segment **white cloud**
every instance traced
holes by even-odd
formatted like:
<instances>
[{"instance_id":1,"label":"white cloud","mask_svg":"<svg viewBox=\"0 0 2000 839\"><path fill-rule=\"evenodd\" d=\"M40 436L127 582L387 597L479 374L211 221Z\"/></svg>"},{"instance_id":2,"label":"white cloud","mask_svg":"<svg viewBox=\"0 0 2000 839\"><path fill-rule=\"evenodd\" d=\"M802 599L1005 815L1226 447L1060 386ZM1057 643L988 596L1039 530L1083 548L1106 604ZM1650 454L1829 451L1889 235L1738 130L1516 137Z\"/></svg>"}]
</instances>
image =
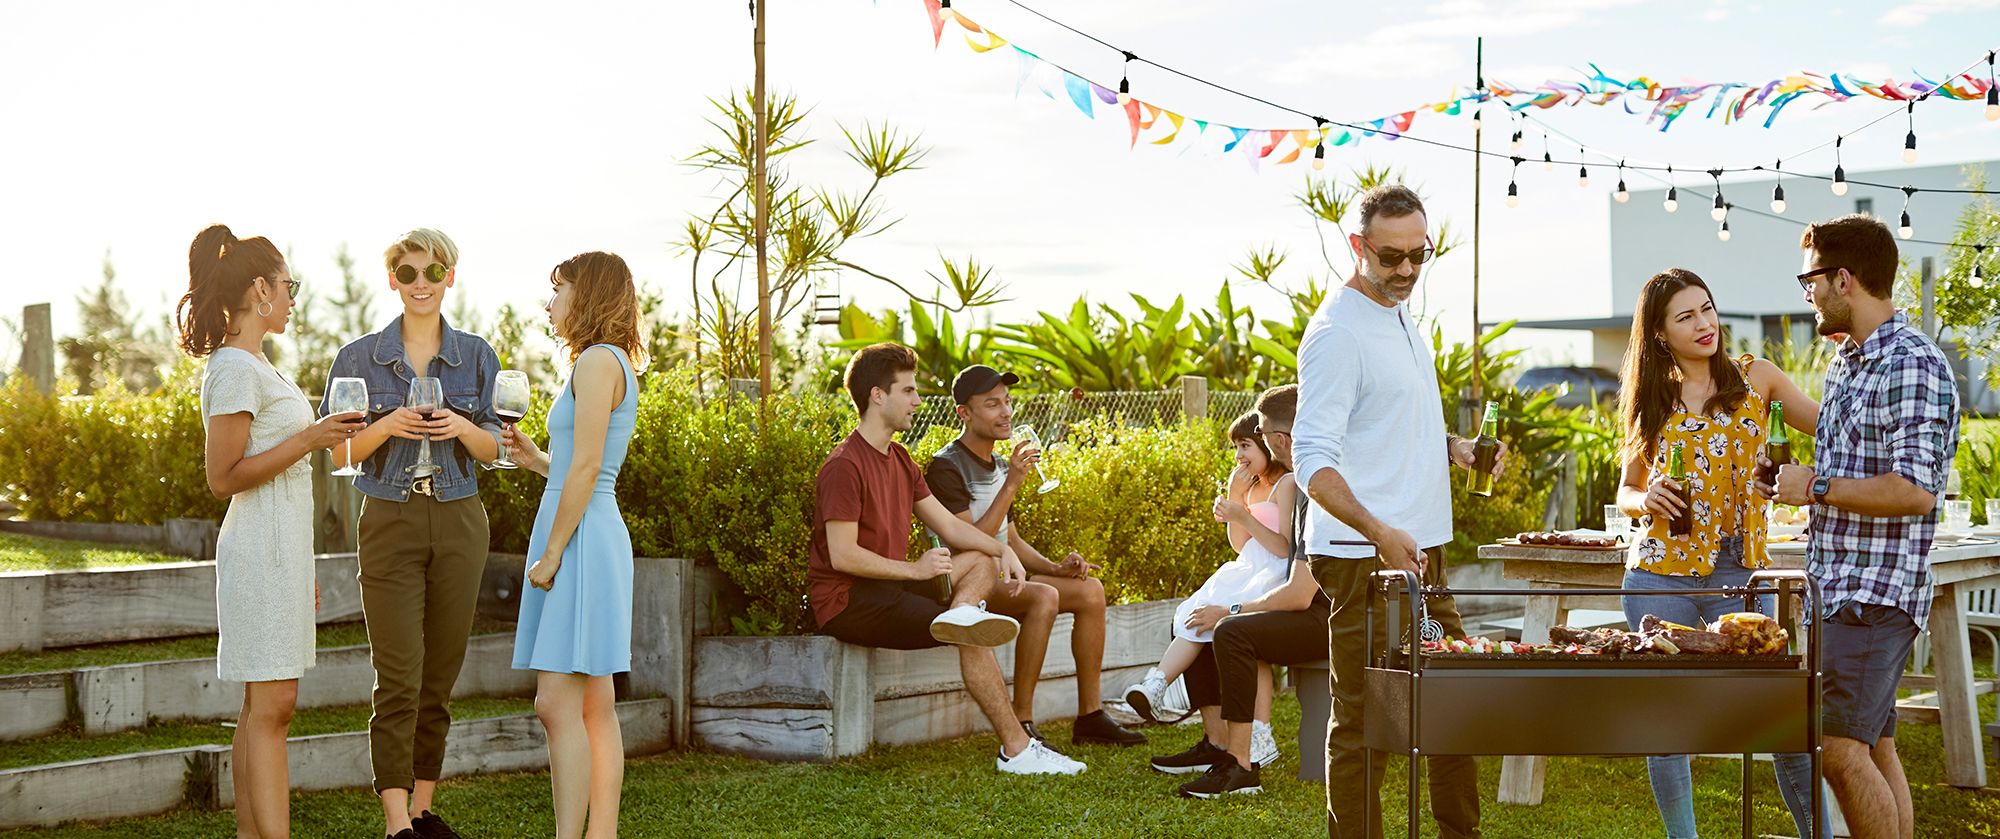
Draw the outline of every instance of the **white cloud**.
<instances>
[{"instance_id":1,"label":"white cloud","mask_svg":"<svg viewBox=\"0 0 2000 839\"><path fill-rule=\"evenodd\" d=\"M1424 7L1422 18L1381 27L1355 40L1336 42L1301 49L1274 70L1275 77L1289 79L1301 77L1367 79L1408 78L1412 66L1449 74L1468 65L1463 42L1472 37L1504 38L1521 37L1564 29L1593 20L1612 9L1637 4L1640 0L1511 0L1502 3L1485 0L1443 0Z\"/></svg>"},{"instance_id":2,"label":"white cloud","mask_svg":"<svg viewBox=\"0 0 2000 839\"><path fill-rule=\"evenodd\" d=\"M1923 0L1919 2L1907 3L1889 9L1878 18L1879 23L1890 26L1911 27L1925 25L1933 15L1938 15L1987 9L2000 8L2000 0L1950 0L1946 3L1935 0Z\"/></svg>"}]
</instances>

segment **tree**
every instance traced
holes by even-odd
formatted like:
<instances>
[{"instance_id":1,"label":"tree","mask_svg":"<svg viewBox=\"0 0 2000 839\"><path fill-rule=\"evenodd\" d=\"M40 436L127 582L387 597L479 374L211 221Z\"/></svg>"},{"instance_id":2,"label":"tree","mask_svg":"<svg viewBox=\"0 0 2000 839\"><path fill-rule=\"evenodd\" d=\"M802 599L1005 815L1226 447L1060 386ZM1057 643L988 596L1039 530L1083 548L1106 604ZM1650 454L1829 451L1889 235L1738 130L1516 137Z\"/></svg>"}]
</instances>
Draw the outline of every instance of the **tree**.
<instances>
[{"instance_id":1,"label":"tree","mask_svg":"<svg viewBox=\"0 0 2000 839\"><path fill-rule=\"evenodd\" d=\"M116 271L108 249L102 262L100 283L76 296L80 334L61 339L58 343L64 359L65 371L77 384L79 393L88 395L115 382L132 391L151 391L162 382L159 368L171 354L163 331L159 327L147 328L116 284Z\"/></svg>"},{"instance_id":2,"label":"tree","mask_svg":"<svg viewBox=\"0 0 2000 839\"><path fill-rule=\"evenodd\" d=\"M308 394L322 393L327 383L326 376L339 349L346 343L375 330L368 285L357 276L355 262L344 242L336 251L335 261L342 280L332 296L322 297L300 276L295 260L286 260L292 265L294 278L302 281L301 298L298 302L290 329L294 351L291 367L294 380Z\"/></svg>"},{"instance_id":3,"label":"tree","mask_svg":"<svg viewBox=\"0 0 2000 839\"><path fill-rule=\"evenodd\" d=\"M1988 360L1984 373L1988 385L2000 389L2000 206L1988 195L1977 195L1961 212L1954 231L1945 269L1937 279L1936 299L1941 327L1954 331L1963 356ZM1981 167L1968 166L1965 189L1984 190L1987 180ZM1974 281L1974 265L1979 267L1979 279Z\"/></svg>"}]
</instances>

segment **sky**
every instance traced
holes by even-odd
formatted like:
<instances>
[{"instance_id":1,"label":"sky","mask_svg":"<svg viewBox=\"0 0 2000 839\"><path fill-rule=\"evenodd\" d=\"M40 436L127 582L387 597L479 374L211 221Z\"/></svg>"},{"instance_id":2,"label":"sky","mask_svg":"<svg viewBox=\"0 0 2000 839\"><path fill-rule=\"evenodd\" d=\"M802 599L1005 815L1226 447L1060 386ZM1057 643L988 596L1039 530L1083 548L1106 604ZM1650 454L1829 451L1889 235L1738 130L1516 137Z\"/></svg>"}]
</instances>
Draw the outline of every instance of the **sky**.
<instances>
[{"instance_id":1,"label":"sky","mask_svg":"<svg viewBox=\"0 0 2000 839\"><path fill-rule=\"evenodd\" d=\"M163 314L186 288L186 245L203 225L221 220L242 236L266 235L291 254L294 274L322 290L338 279L332 255L346 243L377 290L377 313L393 303L377 256L407 228L438 227L460 243L459 288L479 309L540 304L550 266L581 250L613 250L684 312L690 263L672 244L689 216L714 208L718 179L685 163L712 136L710 99L750 85L752 29L745 2L31 3L0 2L0 218L11 262L0 284L0 314L52 301L59 335L74 327L75 295L95 282L107 250L134 308ZM1248 165L1211 135L1165 148L1128 149L1122 114L1102 108L1095 122L1032 88L1016 95L1016 61L1002 52L974 55L953 32L935 49L920 0L774 0L769 8L769 86L810 106L808 132L821 141L796 155L795 178L857 190L865 179L841 154L840 128L889 123L930 148L922 170L891 178L881 193L898 225L843 252L849 260L921 288L941 258L975 257L1005 282L1012 301L990 310L1001 319L1066 308L1080 294L1130 310L1129 292L1205 305L1251 247L1283 249L1286 282L1349 272L1344 252L1322 259L1317 231L1293 199L1309 168ZM2000 0L1889 3L1584 0L1442 0L1405 4L1023 0L1030 6L1145 58L1306 111L1355 121L1403 111L1472 85L1474 37L1484 35L1486 77L1527 87L1596 64L1617 78L1759 81L1802 70L1905 78L1956 72L2000 44ZM1607 209L1613 177L1520 167L1521 207L1503 206L1508 167L1489 162L1483 174L1481 319L1586 317L1610 313ZM1537 118L1596 149L1695 168L1763 162L1820 144L1899 105L1863 99L1731 125L1692 110L1665 133L1615 108L1556 108ZM1432 217L1470 235L1473 183L1470 157L1404 140L1331 149L1324 175L1394 165L1425 195ZM1116 84L1119 53L1039 20L1006 0L956 0L954 7L1020 46L1105 84ZM1137 65L1134 95L1189 115L1233 125L1301 127L1298 118ZM1924 164L2000 158L2000 122L1983 121L1978 104L1939 102L1918 108ZM1437 262L1415 302L1454 334L1470 332L1471 248ZM1848 171L1899 167L1901 115L1847 140ZM851 273L837 289L870 309L900 305L898 291ZM1469 144L1470 120L1425 114L1410 136ZM1276 317L1277 295L1237 285L1238 299ZM1785 164L1802 172L1831 170L1830 149ZM1505 120L1493 121L1487 147L1505 149ZM1572 345L1544 339L1537 352L1554 357ZM1539 126L1529 126L1528 156L1539 158Z\"/></svg>"}]
</instances>

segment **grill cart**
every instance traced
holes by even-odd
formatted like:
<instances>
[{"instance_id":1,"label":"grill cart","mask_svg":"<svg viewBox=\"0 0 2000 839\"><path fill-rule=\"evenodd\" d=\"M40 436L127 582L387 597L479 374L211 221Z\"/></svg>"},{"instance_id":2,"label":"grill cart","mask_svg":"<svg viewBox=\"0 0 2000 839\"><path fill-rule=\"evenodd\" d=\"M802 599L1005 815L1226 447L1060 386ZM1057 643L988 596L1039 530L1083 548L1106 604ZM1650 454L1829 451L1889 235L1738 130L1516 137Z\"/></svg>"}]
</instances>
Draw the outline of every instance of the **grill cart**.
<instances>
[{"instance_id":1,"label":"grill cart","mask_svg":"<svg viewBox=\"0 0 2000 839\"><path fill-rule=\"evenodd\" d=\"M1751 777L1753 753L1808 753L1812 764L1812 813L1821 806L1819 634L1814 624L1803 624L1803 643L1795 635L1782 655L1754 655L1509 653L1431 654L1419 643L1406 644L1375 636L1375 610L1382 607L1391 636L1420 639L1428 598L1456 595L1523 596L1527 591L1423 589L1411 571L1376 571L1368 603L1367 660L1364 679L1364 773L1372 773L1373 750L1408 755L1408 835L1416 837L1422 791L1417 758L1434 755L1575 755L1620 756L1715 753L1743 753L1741 834L1752 837ZM1819 611L1819 590L1802 571L1757 571L1747 587L1690 590L1676 593L1742 596L1746 611L1755 611L1759 597L1777 596L1779 626L1792 628L1801 603L1815 616ZM1624 589L1576 589L1565 595L1623 595ZM1493 725L1492 719L1546 721L1540 725ZM1813 839L1825 833L1815 819Z\"/></svg>"}]
</instances>

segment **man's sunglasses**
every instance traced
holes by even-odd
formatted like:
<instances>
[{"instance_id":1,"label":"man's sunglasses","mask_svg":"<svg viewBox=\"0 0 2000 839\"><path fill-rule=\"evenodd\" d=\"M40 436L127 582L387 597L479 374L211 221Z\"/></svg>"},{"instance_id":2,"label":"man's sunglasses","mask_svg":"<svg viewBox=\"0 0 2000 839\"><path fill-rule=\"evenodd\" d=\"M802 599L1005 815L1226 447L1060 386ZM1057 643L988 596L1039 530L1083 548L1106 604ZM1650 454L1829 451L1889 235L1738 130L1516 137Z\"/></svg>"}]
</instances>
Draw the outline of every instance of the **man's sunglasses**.
<instances>
[{"instance_id":1,"label":"man's sunglasses","mask_svg":"<svg viewBox=\"0 0 2000 839\"><path fill-rule=\"evenodd\" d=\"M441 263L434 262L424 268L422 273L433 284L440 284L445 282L449 273L449 269ZM395 271L395 276L398 282L404 285L410 285L417 281L419 272L417 268L408 264L398 266Z\"/></svg>"},{"instance_id":2,"label":"man's sunglasses","mask_svg":"<svg viewBox=\"0 0 2000 839\"><path fill-rule=\"evenodd\" d=\"M1824 275L1832 275L1843 269L1842 265L1819 268L1796 276L1802 290L1810 290L1815 278Z\"/></svg>"},{"instance_id":3,"label":"man's sunglasses","mask_svg":"<svg viewBox=\"0 0 2000 839\"><path fill-rule=\"evenodd\" d=\"M1425 248L1409 251L1381 250L1364 237L1360 239L1383 268L1394 269L1407 260L1414 266L1421 266L1436 256L1436 249L1427 236Z\"/></svg>"},{"instance_id":4,"label":"man's sunglasses","mask_svg":"<svg viewBox=\"0 0 2000 839\"><path fill-rule=\"evenodd\" d=\"M1283 430L1268 430L1258 426L1253 429L1253 433L1259 436L1265 436L1277 434L1283 434L1287 436L1291 436L1291 432Z\"/></svg>"}]
</instances>

